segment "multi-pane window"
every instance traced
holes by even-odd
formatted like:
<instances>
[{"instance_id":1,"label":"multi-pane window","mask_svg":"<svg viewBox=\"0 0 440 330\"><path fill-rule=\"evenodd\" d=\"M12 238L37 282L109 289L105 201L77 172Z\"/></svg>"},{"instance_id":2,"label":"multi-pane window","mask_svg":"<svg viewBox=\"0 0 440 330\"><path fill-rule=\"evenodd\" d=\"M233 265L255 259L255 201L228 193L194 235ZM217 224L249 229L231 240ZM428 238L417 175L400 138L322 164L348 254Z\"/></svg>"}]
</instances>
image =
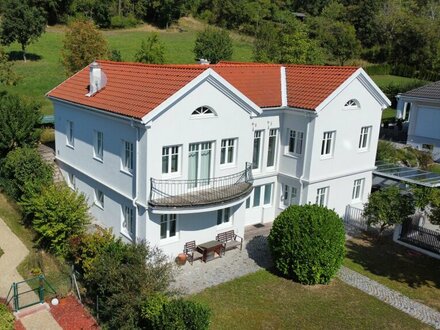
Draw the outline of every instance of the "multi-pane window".
<instances>
[{"instance_id":1,"label":"multi-pane window","mask_svg":"<svg viewBox=\"0 0 440 330\"><path fill-rule=\"evenodd\" d=\"M179 165L180 159L179 161L180 147L178 146L170 146L168 147L163 147L162 150L162 173L164 174L171 173L175 173L179 172Z\"/></svg>"},{"instance_id":2,"label":"multi-pane window","mask_svg":"<svg viewBox=\"0 0 440 330\"><path fill-rule=\"evenodd\" d=\"M344 108L347 109L355 109L360 108L359 102L357 100L353 99L352 99L348 101L344 104Z\"/></svg>"},{"instance_id":3,"label":"multi-pane window","mask_svg":"<svg viewBox=\"0 0 440 330\"><path fill-rule=\"evenodd\" d=\"M275 165L276 148L277 138L277 129L270 129L269 134L268 148L267 167L271 167Z\"/></svg>"},{"instance_id":4,"label":"multi-pane window","mask_svg":"<svg viewBox=\"0 0 440 330\"><path fill-rule=\"evenodd\" d=\"M367 150L369 146L369 138L371 130L371 126L365 126L367 127L362 127L361 129L359 141L359 150Z\"/></svg>"},{"instance_id":5,"label":"multi-pane window","mask_svg":"<svg viewBox=\"0 0 440 330\"><path fill-rule=\"evenodd\" d=\"M364 181L364 179L356 179L358 180L354 180L354 183L352 193L352 199L353 201L357 201L361 200L363 187Z\"/></svg>"},{"instance_id":6,"label":"multi-pane window","mask_svg":"<svg viewBox=\"0 0 440 330\"><path fill-rule=\"evenodd\" d=\"M335 131L329 131L323 133L323 136L321 148L321 155L330 157L332 155L333 151L335 135Z\"/></svg>"},{"instance_id":7,"label":"multi-pane window","mask_svg":"<svg viewBox=\"0 0 440 330\"><path fill-rule=\"evenodd\" d=\"M254 136L253 153L253 169L257 169L260 168L261 149L262 143L262 130L259 130L254 132Z\"/></svg>"},{"instance_id":8,"label":"multi-pane window","mask_svg":"<svg viewBox=\"0 0 440 330\"><path fill-rule=\"evenodd\" d=\"M95 205L96 205L101 208L104 208L104 196L103 192L97 189L95 189Z\"/></svg>"},{"instance_id":9,"label":"multi-pane window","mask_svg":"<svg viewBox=\"0 0 440 330\"><path fill-rule=\"evenodd\" d=\"M160 227L160 238L163 239L174 237L176 236L177 228L177 218L176 214L163 214L162 216L161 214Z\"/></svg>"},{"instance_id":10,"label":"multi-pane window","mask_svg":"<svg viewBox=\"0 0 440 330\"><path fill-rule=\"evenodd\" d=\"M329 187L323 187L325 188L321 188L317 189L316 202L317 205L322 206L327 206L328 192Z\"/></svg>"},{"instance_id":11,"label":"multi-pane window","mask_svg":"<svg viewBox=\"0 0 440 330\"><path fill-rule=\"evenodd\" d=\"M124 206L123 211L123 218L122 227L123 231L124 231L130 235L133 235L135 231L135 212L133 208L128 206Z\"/></svg>"},{"instance_id":12,"label":"multi-pane window","mask_svg":"<svg viewBox=\"0 0 440 330\"><path fill-rule=\"evenodd\" d=\"M235 144L236 139L225 139L221 141L221 147L220 164L233 164L235 160Z\"/></svg>"},{"instance_id":13,"label":"multi-pane window","mask_svg":"<svg viewBox=\"0 0 440 330\"><path fill-rule=\"evenodd\" d=\"M67 141L66 141L69 146L73 147L74 145L74 124L72 121L68 120L67 122L66 133Z\"/></svg>"},{"instance_id":14,"label":"multi-pane window","mask_svg":"<svg viewBox=\"0 0 440 330\"><path fill-rule=\"evenodd\" d=\"M269 184L264 185L264 205L270 205L272 201L272 188L273 184L271 183Z\"/></svg>"},{"instance_id":15,"label":"multi-pane window","mask_svg":"<svg viewBox=\"0 0 440 330\"><path fill-rule=\"evenodd\" d=\"M228 223L230 220L230 208L224 208L226 209L221 209L217 211L217 225L220 225L224 223Z\"/></svg>"},{"instance_id":16,"label":"multi-pane window","mask_svg":"<svg viewBox=\"0 0 440 330\"><path fill-rule=\"evenodd\" d=\"M102 160L103 158L103 132L98 131L94 131L94 157L99 159Z\"/></svg>"},{"instance_id":17,"label":"multi-pane window","mask_svg":"<svg viewBox=\"0 0 440 330\"><path fill-rule=\"evenodd\" d=\"M260 206L261 200L260 202L261 196L261 186L257 186L254 188L253 199L253 207L255 207Z\"/></svg>"},{"instance_id":18,"label":"multi-pane window","mask_svg":"<svg viewBox=\"0 0 440 330\"><path fill-rule=\"evenodd\" d=\"M288 133L288 153L293 154L301 155L302 154L304 135L304 133L299 131L291 130L289 128Z\"/></svg>"},{"instance_id":19,"label":"multi-pane window","mask_svg":"<svg viewBox=\"0 0 440 330\"><path fill-rule=\"evenodd\" d=\"M297 195L297 188L287 185L283 185L283 193L282 197L283 205L287 206L291 205L296 204L295 202Z\"/></svg>"},{"instance_id":20,"label":"multi-pane window","mask_svg":"<svg viewBox=\"0 0 440 330\"><path fill-rule=\"evenodd\" d=\"M124 146L123 153L123 159L122 165L124 170L132 172L134 165L134 158L133 147L133 143L127 141L123 141L123 148Z\"/></svg>"},{"instance_id":21,"label":"multi-pane window","mask_svg":"<svg viewBox=\"0 0 440 330\"><path fill-rule=\"evenodd\" d=\"M214 114L214 112L209 108L205 106L203 106L198 108L192 112L192 116L213 116Z\"/></svg>"},{"instance_id":22,"label":"multi-pane window","mask_svg":"<svg viewBox=\"0 0 440 330\"><path fill-rule=\"evenodd\" d=\"M68 173L68 184L70 188L75 189L76 189L76 179L74 174L72 173Z\"/></svg>"}]
</instances>

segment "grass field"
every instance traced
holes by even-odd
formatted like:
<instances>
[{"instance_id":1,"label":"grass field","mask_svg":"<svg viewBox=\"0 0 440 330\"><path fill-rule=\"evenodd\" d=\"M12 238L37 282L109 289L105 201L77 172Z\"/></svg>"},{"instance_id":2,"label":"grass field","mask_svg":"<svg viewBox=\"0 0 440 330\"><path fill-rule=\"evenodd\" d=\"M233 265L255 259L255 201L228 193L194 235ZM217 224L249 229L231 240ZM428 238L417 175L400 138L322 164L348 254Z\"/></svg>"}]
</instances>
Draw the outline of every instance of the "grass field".
<instances>
[{"instance_id":1,"label":"grass field","mask_svg":"<svg viewBox=\"0 0 440 330\"><path fill-rule=\"evenodd\" d=\"M404 77L392 75L372 75L371 77L377 85L381 88L383 88L391 84L398 85L406 85L414 83L420 81L417 79Z\"/></svg>"},{"instance_id":2,"label":"grass field","mask_svg":"<svg viewBox=\"0 0 440 330\"><path fill-rule=\"evenodd\" d=\"M20 47L16 42L6 49L15 60L15 68L21 79L17 86L6 87L0 87L7 90L27 97L42 103L42 113L47 114L53 113L52 105L43 95L67 78L61 63L61 52L64 34L64 27L49 27L44 35L28 47L28 56L30 60L25 63L21 60ZM180 32L176 29L164 30L159 30L146 25L141 26L135 29L103 31L111 50L116 49L120 51L124 61L134 61L135 54L140 47L141 43L152 31L157 32L165 47L165 58L167 63L195 63L195 57L193 50L197 32L203 28L203 24L193 20L187 19L179 23L185 32ZM252 57L252 43L249 38L232 33L233 45L233 61L250 61Z\"/></svg>"},{"instance_id":3,"label":"grass field","mask_svg":"<svg viewBox=\"0 0 440 330\"><path fill-rule=\"evenodd\" d=\"M413 251L395 243L389 236L378 242L375 237L367 236L360 238L354 238L347 241L347 254L344 263L344 265L388 287L398 291L409 297L432 307L440 311L440 260L435 259Z\"/></svg>"},{"instance_id":4,"label":"grass field","mask_svg":"<svg viewBox=\"0 0 440 330\"><path fill-rule=\"evenodd\" d=\"M267 271L262 270L258 272L206 290L190 298L194 300L208 304L213 312L211 329L386 329L428 329L429 327L392 307L336 279L330 285L304 286L286 279L278 277Z\"/></svg>"},{"instance_id":5,"label":"grass field","mask_svg":"<svg viewBox=\"0 0 440 330\"><path fill-rule=\"evenodd\" d=\"M35 234L32 230L27 228L23 225L21 220L22 218L19 208L15 203L7 198L4 194L0 193L0 216L6 223L13 233L19 237L29 250L30 254L25 259L18 267L18 270L21 276L25 279L32 277L41 269L49 282L57 291L61 295L66 295L70 287L70 279L67 267L64 262L49 254L36 250L34 242Z\"/></svg>"}]
</instances>

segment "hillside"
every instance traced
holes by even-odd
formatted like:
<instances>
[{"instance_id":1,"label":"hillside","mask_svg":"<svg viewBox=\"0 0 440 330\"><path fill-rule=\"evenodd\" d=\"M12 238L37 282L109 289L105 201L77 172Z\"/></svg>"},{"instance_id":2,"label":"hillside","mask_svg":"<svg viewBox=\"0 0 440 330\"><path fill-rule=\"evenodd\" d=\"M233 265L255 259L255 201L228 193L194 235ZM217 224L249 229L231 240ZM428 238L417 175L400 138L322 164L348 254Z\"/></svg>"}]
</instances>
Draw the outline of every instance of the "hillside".
<instances>
[{"instance_id":1,"label":"hillside","mask_svg":"<svg viewBox=\"0 0 440 330\"><path fill-rule=\"evenodd\" d=\"M46 33L28 48L29 56L29 61L25 63L21 60L20 46L16 43L7 48L15 60L15 69L21 78L17 86L9 87L0 87L0 90L7 90L35 100L43 104L42 110L45 115L53 113L52 105L44 96L49 90L64 80L66 76L60 61L64 30L63 26L47 27ZM167 30L161 30L146 24L133 29L103 31L111 50L116 49L120 51L124 61L133 61L135 53L140 47L141 41L146 38L149 33L154 31L159 34L160 41L164 42L166 63L195 63L193 49L197 32L204 28L203 24L193 19L183 17L178 24ZM235 33L231 33L234 48L233 61L252 61L252 40L248 37Z\"/></svg>"}]
</instances>

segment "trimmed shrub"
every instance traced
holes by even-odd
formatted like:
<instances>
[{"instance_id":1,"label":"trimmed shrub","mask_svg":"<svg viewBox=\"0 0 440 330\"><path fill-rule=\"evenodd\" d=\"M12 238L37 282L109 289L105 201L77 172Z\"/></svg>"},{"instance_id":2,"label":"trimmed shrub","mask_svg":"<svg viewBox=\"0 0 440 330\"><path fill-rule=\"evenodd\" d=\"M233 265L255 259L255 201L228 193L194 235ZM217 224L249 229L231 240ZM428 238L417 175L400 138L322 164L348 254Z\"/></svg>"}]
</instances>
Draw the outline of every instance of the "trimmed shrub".
<instances>
[{"instance_id":1,"label":"trimmed shrub","mask_svg":"<svg viewBox=\"0 0 440 330\"><path fill-rule=\"evenodd\" d=\"M292 205L281 213L275 220L268 239L269 245L276 269L285 276L303 284L327 284L340 268L345 254L345 233L342 221L335 212L324 207L313 205L306 205L302 206Z\"/></svg>"},{"instance_id":2,"label":"trimmed shrub","mask_svg":"<svg viewBox=\"0 0 440 330\"><path fill-rule=\"evenodd\" d=\"M172 300L164 306L159 318L154 318L153 329L164 330L172 329L179 330L199 330L208 329L210 324L211 311L210 308L197 302L181 299Z\"/></svg>"},{"instance_id":3,"label":"trimmed shrub","mask_svg":"<svg viewBox=\"0 0 440 330\"><path fill-rule=\"evenodd\" d=\"M42 189L41 193L29 194L20 204L25 212L32 220L32 226L38 235L37 239L37 243L42 247L57 255L65 256L67 251L68 243L69 238L75 235L79 235L85 232L86 226L90 221L87 202L85 195L77 193L65 185L51 185Z\"/></svg>"},{"instance_id":4,"label":"trimmed shrub","mask_svg":"<svg viewBox=\"0 0 440 330\"><path fill-rule=\"evenodd\" d=\"M52 175L53 171L52 167L44 162L36 149L30 148L18 148L8 153L0 168L0 185L9 196L18 201L28 189L40 191L42 186L46 186L52 183Z\"/></svg>"},{"instance_id":5,"label":"trimmed shrub","mask_svg":"<svg viewBox=\"0 0 440 330\"><path fill-rule=\"evenodd\" d=\"M164 306L169 303L168 297L161 293L155 293L147 298L142 305L141 310L142 328L153 329L154 325L160 323L161 315L163 312Z\"/></svg>"}]
</instances>

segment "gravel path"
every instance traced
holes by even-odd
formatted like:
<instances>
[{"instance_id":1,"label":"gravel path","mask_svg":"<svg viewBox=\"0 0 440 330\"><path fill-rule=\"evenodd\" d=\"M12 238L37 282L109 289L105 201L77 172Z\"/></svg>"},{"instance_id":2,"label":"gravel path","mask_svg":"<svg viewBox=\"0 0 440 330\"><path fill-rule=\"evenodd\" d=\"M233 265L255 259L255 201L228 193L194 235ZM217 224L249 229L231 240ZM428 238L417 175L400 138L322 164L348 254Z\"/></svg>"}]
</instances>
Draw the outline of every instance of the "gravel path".
<instances>
[{"instance_id":1,"label":"gravel path","mask_svg":"<svg viewBox=\"0 0 440 330\"><path fill-rule=\"evenodd\" d=\"M174 287L183 289L183 294L193 294L201 291L209 287L214 286L257 271L272 266L272 262L268 246L266 237L260 235L248 239L242 251L238 249L227 251L225 256L216 260L206 263L196 260L192 266L188 263L181 267L179 267ZM343 282L360 290L388 304L437 329L440 329L440 313L429 307L413 300L381 284L343 266L339 272L338 276Z\"/></svg>"},{"instance_id":2,"label":"gravel path","mask_svg":"<svg viewBox=\"0 0 440 330\"><path fill-rule=\"evenodd\" d=\"M368 294L373 296L386 303L435 328L440 330L440 313L437 311L427 306L417 302L400 293L385 286L367 277L345 267L342 267L339 272L338 276L342 281Z\"/></svg>"}]
</instances>

